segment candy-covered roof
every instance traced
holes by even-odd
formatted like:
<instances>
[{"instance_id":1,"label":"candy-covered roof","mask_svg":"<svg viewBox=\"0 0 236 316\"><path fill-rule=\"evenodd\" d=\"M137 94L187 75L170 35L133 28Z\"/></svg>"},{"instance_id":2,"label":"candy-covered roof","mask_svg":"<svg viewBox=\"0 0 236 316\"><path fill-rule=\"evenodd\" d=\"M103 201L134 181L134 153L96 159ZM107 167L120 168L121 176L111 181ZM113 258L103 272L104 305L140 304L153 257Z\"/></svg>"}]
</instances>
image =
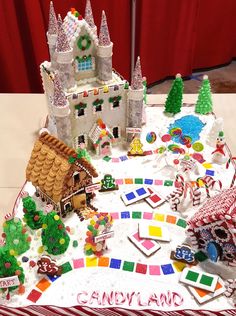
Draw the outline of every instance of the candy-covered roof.
<instances>
[{"instance_id":1,"label":"candy-covered roof","mask_svg":"<svg viewBox=\"0 0 236 316\"><path fill-rule=\"evenodd\" d=\"M236 187L232 187L234 188L227 189L218 194L213 197L208 199L204 204L195 214L189 221L188 224L192 227L199 227L220 220L233 220L236 224Z\"/></svg>"}]
</instances>

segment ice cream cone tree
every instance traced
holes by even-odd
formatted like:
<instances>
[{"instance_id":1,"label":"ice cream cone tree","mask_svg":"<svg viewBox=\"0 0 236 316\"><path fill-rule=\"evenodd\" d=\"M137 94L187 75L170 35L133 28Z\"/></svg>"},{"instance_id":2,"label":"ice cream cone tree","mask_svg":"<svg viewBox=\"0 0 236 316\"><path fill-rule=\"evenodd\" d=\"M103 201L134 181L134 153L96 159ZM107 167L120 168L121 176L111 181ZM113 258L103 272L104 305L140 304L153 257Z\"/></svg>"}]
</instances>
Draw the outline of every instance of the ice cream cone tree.
<instances>
[{"instance_id":1,"label":"ice cream cone tree","mask_svg":"<svg viewBox=\"0 0 236 316\"><path fill-rule=\"evenodd\" d=\"M5 221L3 225L4 235L6 243L6 247L10 250L11 254L16 256L21 254L27 251L30 247L31 238L27 233L27 229L22 224L21 220L18 218L12 218L12 219Z\"/></svg>"},{"instance_id":2,"label":"ice cream cone tree","mask_svg":"<svg viewBox=\"0 0 236 316\"><path fill-rule=\"evenodd\" d=\"M26 195L22 198L23 206L24 217L23 218L26 223L31 229L35 230L41 228L42 226L43 217L45 216L43 213L43 211L39 210L36 209L36 204L32 197Z\"/></svg>"},{"instance_id":3,"label":"ice cream cone tree","mask_svg":"<svg viewBox=\"0 0 236 316\"><path fill-rule=\"evenodd\" d=\"M200 89L197 101L195 108L195 112L201 114L207 114L212 112L212 100L210 83L207 75L206 74L203 78L202 84Z\"/></svg>"},{"instance_id":4,"label":"ice cream cone tree","mask_svg":"<svg viewBox=\"0 0 236 316\"><path fill-rule=\"evenodd\" d=\"M52 212L48 213L44 218L42 226L42 243L44 247L44 249L50 254L55 255L64 254L67 249L69 245L70 239L69 235L67 233L65 226L56 212L52 211Z\"/></svg>"},{"instance_id":5,"label":"ice cream cone tree","mask_svg":"<svg viewBox=\"0 0 236 316\"><path fill-rule=\"evenodd\" d=\"M168 94L167 99L165 103L165 113L169 113L174 114L181 112L183 93L183 81L180 74L177 74L175 79L172 84L172 86Z\"/></svg>"}]
</instances>

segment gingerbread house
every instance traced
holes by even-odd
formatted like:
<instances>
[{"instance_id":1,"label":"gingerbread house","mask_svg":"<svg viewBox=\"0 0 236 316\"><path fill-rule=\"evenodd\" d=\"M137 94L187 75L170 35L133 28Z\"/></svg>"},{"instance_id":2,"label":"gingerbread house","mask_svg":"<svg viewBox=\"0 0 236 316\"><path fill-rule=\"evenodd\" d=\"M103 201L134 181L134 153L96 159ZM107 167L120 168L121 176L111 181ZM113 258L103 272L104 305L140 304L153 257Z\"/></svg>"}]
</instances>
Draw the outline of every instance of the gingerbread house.
<instances>
[{"instance_id":1,"label":"gingerbread house","mask_svg":"<svg viewBox=\"0 0 236 316\"><path fill-rule=\"evenodd\" d=\"M83 158L78 158L78 155L75 150L70 148L55 137L44 132L35 143L26 170L26 180L32 182L36 190L36 195L46 202L52 204L62 217L65 217L67 213L73 210L79 210L89 205L92 197L92 193L86 193L86 188L92 184L93 177L99 176L93 166L88 161Z\"/></svg>"},{"instance_id":2,"label":"gingerbread house","mask_svg":"<svg viewBox=\"0 0 236 316\"><path fill-rule=\"evenodd\" d=\"M193 245L205 252L211 260L215 262L219 260L227 262L230 265L236 265L236 187L227 189L207 200L207 201L188 222L189 227L187 231Z\"/></svg>"}]
</instances>

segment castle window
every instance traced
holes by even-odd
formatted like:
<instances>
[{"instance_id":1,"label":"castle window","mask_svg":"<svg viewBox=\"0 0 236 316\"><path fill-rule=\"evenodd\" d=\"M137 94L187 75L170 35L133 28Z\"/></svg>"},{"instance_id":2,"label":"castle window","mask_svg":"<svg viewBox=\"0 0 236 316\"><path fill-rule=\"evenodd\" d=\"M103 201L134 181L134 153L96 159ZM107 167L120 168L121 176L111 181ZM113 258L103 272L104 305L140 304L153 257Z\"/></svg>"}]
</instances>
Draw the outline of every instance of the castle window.
<instances>
[{"instance_id":1,"label":"castle window","mask_svg":"<svg viewBox=\"0 0 236 316\"><path fill-rule=\"evenodd\" d=\"M111 103L112 108L118 108L120 106L121 96L113 96L115 97L110 97L109 99L109 103Z\"/></svg>"},{"instance_id":2,"label":"castle window","mask_svg":"<svg viewBox=\"0 0 236 316\"><path fill-rule=\"evenodd\" d=\"M119 131L119 127L114 127L112 131L113 135L115 139L119 138L120 137L119 133L120 135Z\"/></svg>"},{"instance_id":3,"label":"castle window","mask_svg":"<svg viewBox=\"0 0 236 316\"><path fill-rule=\"evenodd\" d=\"M80 108L82 109L77 110L77 116L79 117L80 116L84 116L85 114L85 113L84 109Z\"/></svg>"},{"instance_id":4,"label":"castle window","mask_svg":"<svg viewBox=\"0 0 236 316\"><path fill-rule=\"evenodd\" d=\"M78 144L83 143L85 143L85 136L84 135L80 135L79 137L78 135Z\"/></svg>"},{"instance_id":5,"label":"castle window","mask_svg":"<svg viewBox=\"0 0 236 316\"><path fill-rule=\"evenodd\" d=\"M100 104L95 107L95 112L99 112L102 111L102 105Z\"/></svg>"},{"instance_id":6,"label":"castle window","mask_svg":"<svg viewBox=\"0 0 236 316\"><path fill-rule=\"evenodd\" d=\"M87 106L87 103L79 102L81 103L77 104L74 106L75 110L75 117L77 118L85 115L85 110Z\"/></svg>"},{"instance_id":7,"label":"castle window","mask_svg":"<svg viewBox=\"0 0 236 316\"><path fill-rule=\"evenodd\" d=\"M94 112L101 112L102 110L102 105L104 102L104 100L102 99L96 99L93 103Z\"/></svg>"},{"instance_id":8,"label":"castle window","mask_svg":"<svg viewBox=\"0 0 236 316\"><path fill-rule=\"evenodd\" d=\"M119 107L120 103L120 101L116 100L113 102L113 108Z\"/></svg>"},{"instance_id":9,"label":"castle window","mask_svg":"<svg viewBox=\"0 0 236 316\"><path fill-rule=\"evenodd\" d=\"M94 70L95 68L95 61L93 56L92 58L89 54L89 56L78 57L78 56L76 57L77 71L78 72L83 71Z\"/></svg>"}]
</instances>

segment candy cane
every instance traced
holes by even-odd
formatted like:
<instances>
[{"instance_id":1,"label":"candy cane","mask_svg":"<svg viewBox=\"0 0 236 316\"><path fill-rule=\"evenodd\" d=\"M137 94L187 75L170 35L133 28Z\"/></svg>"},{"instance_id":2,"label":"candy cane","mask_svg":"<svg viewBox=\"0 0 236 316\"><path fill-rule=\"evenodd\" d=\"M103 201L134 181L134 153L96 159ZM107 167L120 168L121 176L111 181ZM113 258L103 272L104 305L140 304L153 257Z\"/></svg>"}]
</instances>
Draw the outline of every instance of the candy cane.
<instances>
[{"instance_id":1,"label":"candy cane","mask_svg":"<svg viewBox=\"0 0 236 316\"><path fill-rule=\"evenodd\" d=\"M201 197L201 191L199 186L198 186L194 189L193 194L193 206L197 206L200 205Z\"/></svg>"},{"instance_id":2,"label":"candy cane","mask_svg":"<svg viewBox=\"0 0 236 316\"><path fill-rule=\"evenodd\" d=\"M234 163L234 169L235 167L235 163L236 157L233 157L229 158L229 159L226 164L226 169L228 169L231 162L233 161ZM234 183L236 179L236 168L231 182L230 188L231 187L235 186L234 185Z\"/></svg>"},{"instance_id":3,"label":"candy cane","mask_svg":"<svg viewBox=\"0 0 236 316\"><path fill-rule=\"evenodd\" d=\"M199 183L200 179L204 184L206 192L208 199L210 197L209 188L207 181L206 182L205 178L201 178L201 177L197 179L196 182L197 186L201 187L200 186Z\"/></svg>"}]
</instances>

